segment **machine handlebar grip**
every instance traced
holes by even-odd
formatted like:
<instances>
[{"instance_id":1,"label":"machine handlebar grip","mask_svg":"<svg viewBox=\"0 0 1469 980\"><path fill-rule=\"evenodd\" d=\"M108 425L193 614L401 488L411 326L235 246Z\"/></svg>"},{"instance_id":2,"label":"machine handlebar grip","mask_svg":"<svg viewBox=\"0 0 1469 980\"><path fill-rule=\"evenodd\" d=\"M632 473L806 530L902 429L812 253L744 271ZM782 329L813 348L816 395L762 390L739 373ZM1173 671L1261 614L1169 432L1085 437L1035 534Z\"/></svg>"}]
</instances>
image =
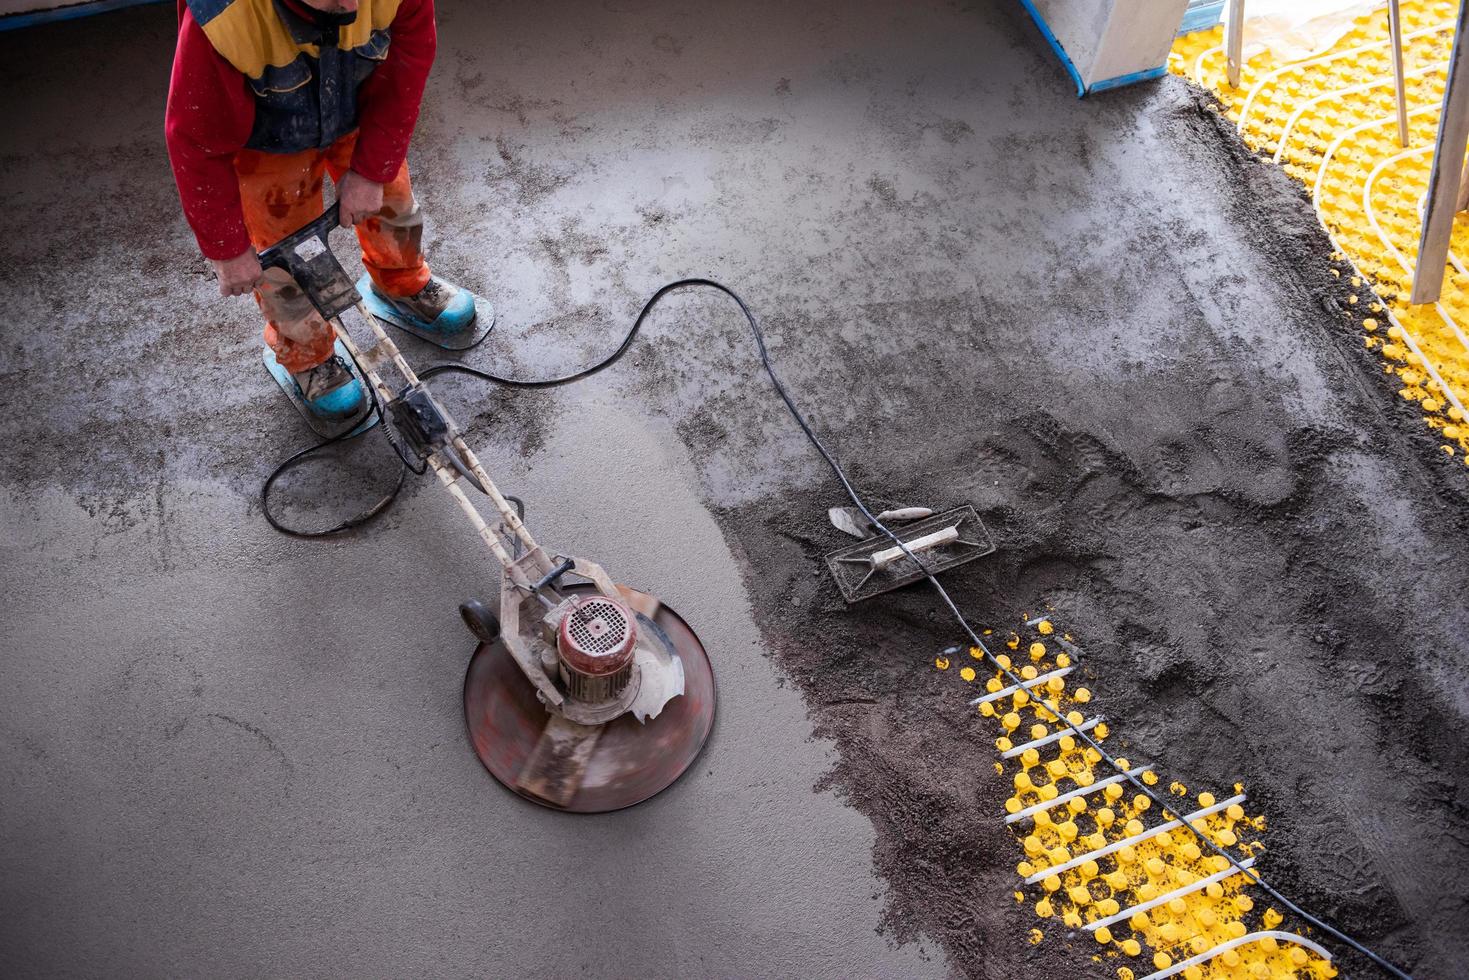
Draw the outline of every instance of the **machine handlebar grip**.
<instances>
[{"instance_id":1,"label":"machine handlebar grip","mask_svg":"<svg viewBox=\"0 0 1469 980\"><path fill-rule=\"evenodd\" d=\"M286 270L305 293L322 317L329 321L361 301L361 295L330 249L329 233L340 224L340 202L334 202L318 217L263 251L258 256L262 269L277 267Z\"/></svg>"},{"instance_id":2,"label":"machine handlebar grip","mask_svg":"<svg viewBox=\"0 0 1469 980\"><path fill-rule=\"evenodd\" d=\"M555 582L563 575L575 567L575 558L565 558L530 587L533 592L538 592L546 586Z\"/></svg>"},{"instance_id":3,"label":"machine handlebar grip","mask_svg":"<svg viewBox=\"0 0 1469 980\"><path fill-rule=\"evenodd\" d=\"M331 230L340 224L340 202L333 202L321 215L296 231L284 237L263 251L259 253L258 258L262 268L277 267L284 268L290 271L290 260L287 255L309 239L315 238L326 245Z\"/></svg>"}]
</instances>

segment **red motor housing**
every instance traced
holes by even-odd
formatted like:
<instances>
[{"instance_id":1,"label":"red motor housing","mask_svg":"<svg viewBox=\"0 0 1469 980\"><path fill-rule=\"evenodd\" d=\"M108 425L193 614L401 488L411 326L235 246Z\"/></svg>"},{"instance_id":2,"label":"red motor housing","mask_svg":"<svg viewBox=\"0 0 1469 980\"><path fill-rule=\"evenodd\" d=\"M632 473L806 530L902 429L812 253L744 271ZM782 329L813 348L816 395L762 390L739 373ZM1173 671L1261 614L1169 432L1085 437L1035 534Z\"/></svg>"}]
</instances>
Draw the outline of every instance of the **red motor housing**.
<instances>
[{"instance_id":1,"label":"red motor housing","mask_svg":"<svg viewBox=\"0 0 1469 980\"><path fill-rule=\"evenodd\" d=\"M615 699L625 690L632 677L637 630L634 614L622 603L601 595L576 598L569 612L562 619L557 632L557 646L563 678L572 697L585 703L601 703Z\"/></svg>"}]
</instances>

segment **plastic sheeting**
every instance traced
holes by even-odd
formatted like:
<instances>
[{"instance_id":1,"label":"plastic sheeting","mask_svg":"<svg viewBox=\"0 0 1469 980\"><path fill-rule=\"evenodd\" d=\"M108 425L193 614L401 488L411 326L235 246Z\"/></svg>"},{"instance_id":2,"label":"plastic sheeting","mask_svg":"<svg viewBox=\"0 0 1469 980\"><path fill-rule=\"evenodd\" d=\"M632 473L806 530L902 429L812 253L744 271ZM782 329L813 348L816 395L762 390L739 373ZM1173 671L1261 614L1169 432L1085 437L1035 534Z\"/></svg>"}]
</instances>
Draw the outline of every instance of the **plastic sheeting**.
<instances>
[{"instance_id":1,"label":"plastic sheeting","mask_svg":"<svg viewBox=\"0 0 1469 980\"><path fill-rule=\"evenodd\" d=\"M1277 61L1286 62L1304 59L1326 51L1346 34L1355 20L1364 14L1387 7L1385 0L1246 0L1243 45L1243 55L1246 60L1268 50Z\"/></svg>"}]
</instances>

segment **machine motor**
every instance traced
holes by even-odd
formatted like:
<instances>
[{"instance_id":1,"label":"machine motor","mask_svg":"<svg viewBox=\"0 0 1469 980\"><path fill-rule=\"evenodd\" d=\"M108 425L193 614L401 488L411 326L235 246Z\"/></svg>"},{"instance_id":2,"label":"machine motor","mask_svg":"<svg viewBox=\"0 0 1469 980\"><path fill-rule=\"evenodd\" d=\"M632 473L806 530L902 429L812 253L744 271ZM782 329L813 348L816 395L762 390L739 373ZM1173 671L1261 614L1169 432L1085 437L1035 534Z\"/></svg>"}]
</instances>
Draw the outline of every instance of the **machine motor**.
<instances>
[{"instance_id":1,"label":"machine motor","mask_svg":"<svg viewBox=\"0 0 1469 980\"><path fill-rule=\"evenodd\" d=\"M557 632L557 646L563 679L572 698L591 705L615 700L626 688L632 676L638 625L633 614L623 603L598 595L577 599L562 619Z\"/></svg>"}]
</instances>

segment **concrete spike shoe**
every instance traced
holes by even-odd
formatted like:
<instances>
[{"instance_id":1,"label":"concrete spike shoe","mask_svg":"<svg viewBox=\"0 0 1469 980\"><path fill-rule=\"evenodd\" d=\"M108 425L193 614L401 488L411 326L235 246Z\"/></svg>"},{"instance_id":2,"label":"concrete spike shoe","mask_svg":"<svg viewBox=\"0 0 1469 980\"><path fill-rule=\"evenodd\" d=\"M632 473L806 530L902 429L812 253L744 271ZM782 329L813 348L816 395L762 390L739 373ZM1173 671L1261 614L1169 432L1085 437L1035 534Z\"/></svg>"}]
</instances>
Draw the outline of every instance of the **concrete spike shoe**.
<instances>
[{"instance_id":1,"label":"concrete spike shoe","mask_svg":"<svg viewBox=\"0 0 1469 980\"><path fill-rule=\"evenodd\" d=\"M343 418L351 416L360 410L365 399L364 388L340 355L334 355L326 361L308 370L291 374L303 400L315 414L329 418Z\"/></svg>"},{"instance_id":2,"label":"concrete spike shoe","mask_svg":"<svg viewBox=\"0 0 1469 980\"><path fill-rule=\"evenodd\" d=\"M462 332L474 323L476 314L474 295L434 276L418 293L408 297L389 297L380 292L368 276L364 276L357 284L357 288L370 312L380 319L407 325L427 332L446 335Z\"/></svg>"}]
</instances>

